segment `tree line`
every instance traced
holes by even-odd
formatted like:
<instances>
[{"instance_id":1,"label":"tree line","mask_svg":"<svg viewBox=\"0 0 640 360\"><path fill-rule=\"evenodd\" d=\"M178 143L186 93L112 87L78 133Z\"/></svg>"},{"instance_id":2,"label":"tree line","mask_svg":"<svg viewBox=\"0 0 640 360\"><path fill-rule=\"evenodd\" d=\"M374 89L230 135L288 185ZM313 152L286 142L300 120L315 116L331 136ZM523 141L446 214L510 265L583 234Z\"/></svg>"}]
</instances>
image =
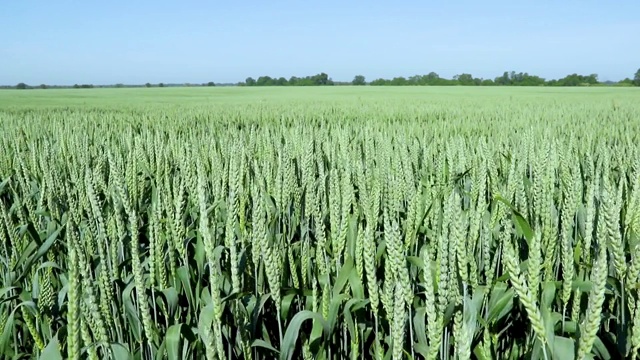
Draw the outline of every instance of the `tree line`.
<instances>
[{"instance_id":1,"label":"tree line","mask_svg":"<svg viewBox=\"0 0 640 360\"><path fill-rule=\"evenodd\" d=\"M275 78L268 76L261 76L256 80L250 77L237 85L246 86L308 86L331 85L360 85L383 86L409 86L413 85L420 86L452 86L456 85L467 86L585 86L602 84L615 85L640 86L640 68L632 79L627 78L618 82L609 82L603 83L599 82L597 74L582 75L574 73L559 79L546 80L545 78L527 73L511 71L492 79L475 78L472 74L464 73L457 75L450 79L442 77L435 72L431 72L425 75L416 75L408 77L396 77L391 79L377 78L369 83L363 75L356 75L351 82L334 82L326 73L300 78L294 76L287 80L285 77Z\"/></svg>"},{"instance_id":2,"label":"tree line","mask_svg":"<svg viewBox=\"0 0 640 360\"><path fill-rule=\"evenodd\" d=\"M519 73L513 72L506 72L501 76L491 79L487 79L479 78L467 73L456 75L450 79L440 77L437 73L433 72L426 75L417 75L406 78L402 77L398 77L391 79L376 79L370 82L369 85L380 86L389 85L393 86L410 85L453 86L453 85L470 86L578 86L595 85L599 84L597 74L584 75L572 74L560 79L555 80L547 80L541 77L520 72ZM364 79L356 77L352 82L353 85L363 85Z\"/></svg>"},{"instance_id":3,"label":"tree line","mask_svg":"<svg viewBox=\"0 0 640 360\"><path fill-rule=\"evenodd\" d=\"M559 79L547 79L524 72L506 71L500 76L490 79L479 78L467 73L458 74L450 79L442 77L435 72L431 72L425 75L416 75L408 77L395 77L391 79L378 78L368 83L364 75L356 75L351 82L340 82L332 80L329 75L323 72L315 75L303 77L292 76L288 79L281 77L260 76L256 79L249 77L243 82L225 85L250 86L306 86L361 85L382 86L588 86L597 85L640 86L640 68L632 78L626 78L617 82L599 82L597 74L582 75L577 73L571 74ZM162 83L155 85L148 83L141 85L127 85L121 84L96 86L89 84L66 86L55 85L51 86L43 84L36 86L30 86L24 83L20 83L14 87L10 86L0 86L0 88L30 89L65 88L75 88L114 87L118 88L129 87L202 86L217 86L213 81L201 84L176 84L166 85Z\"/></svg>"},{"instance_id":4,"label":"tree line","mask_svg":"<svg viewBox=\"0 0 640 360\"><path fill-rule=\"evenodd\" d=\"M247 78L244 83L240 83L239 85L246 86L314 86L335 85L335 82L325 73L324 72L312 76L300 77L293 76L288 79L283 77L277 78L273 78L269 76L260 76L257 80L250 77Z\"/></svg>"},{"instance_id":5,"label":"tree line","mask_svg":"<svg viewBox=\"0 0 640 360\"><path fill-rule=\"evenodd\" d=\"M121 83L105 85L84 84L64 85L52 85L42 84L35 86L29 85L22 82L14 86L0 86L0 89L16 89L20 90L31 89L80 89L103 88L133 88L148 87L146 88L155 87L212 87L217 85L211 81L210 82L199 84L186 83L176 84L169 84L161 83L153 84L148 82L142 85L136 84L125 84Z\"/></svg>"}]
</instances>

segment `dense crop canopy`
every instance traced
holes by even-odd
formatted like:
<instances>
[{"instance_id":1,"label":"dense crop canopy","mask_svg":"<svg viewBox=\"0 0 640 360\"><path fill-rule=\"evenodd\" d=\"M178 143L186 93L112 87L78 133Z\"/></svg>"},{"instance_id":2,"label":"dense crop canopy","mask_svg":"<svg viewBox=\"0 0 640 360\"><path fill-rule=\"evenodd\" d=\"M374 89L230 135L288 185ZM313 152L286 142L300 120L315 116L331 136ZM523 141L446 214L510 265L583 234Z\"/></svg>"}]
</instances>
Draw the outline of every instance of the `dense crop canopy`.
<instances>
[{"instance_id":1,"label":"dense crop canopy","mask_svg":"<svg viewBox=\"0 0 640 360\"><path fill-rule=\"evenodd\" d=\"M326 96L326 90L309 90L309 96L252 98L153 106L123 98L123 105L23 106L0 108L0 353L2 358L273 359L529 358L548 359L637 357L640 341L640 93L612 91L601 97L588 92L549 90L491 93L448 90L449 94L411 92L392 96L350 89L344 96Z\"/></svg>"}]
</instances>

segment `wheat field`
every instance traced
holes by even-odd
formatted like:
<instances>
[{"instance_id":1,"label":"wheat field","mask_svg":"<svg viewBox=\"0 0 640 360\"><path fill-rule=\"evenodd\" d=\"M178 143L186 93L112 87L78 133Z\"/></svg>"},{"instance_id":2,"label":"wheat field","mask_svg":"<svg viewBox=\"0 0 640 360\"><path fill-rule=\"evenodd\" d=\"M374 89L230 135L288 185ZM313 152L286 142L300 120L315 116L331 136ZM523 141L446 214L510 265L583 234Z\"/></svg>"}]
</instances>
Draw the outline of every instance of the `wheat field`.
<instances>
[{"instance_id":1,"label":"wheat field","mask_svg":"<svg viewBox=\"0 0 640 360\"><path fill-rule=\"evenodd\" d=\"M85 359L595 359L638 358L640 344L640 93L634 89L568 89L354 88L329 89L223 89L49 90L0 93L0 354L2 358Z\"/></svg>"}]
</instances>

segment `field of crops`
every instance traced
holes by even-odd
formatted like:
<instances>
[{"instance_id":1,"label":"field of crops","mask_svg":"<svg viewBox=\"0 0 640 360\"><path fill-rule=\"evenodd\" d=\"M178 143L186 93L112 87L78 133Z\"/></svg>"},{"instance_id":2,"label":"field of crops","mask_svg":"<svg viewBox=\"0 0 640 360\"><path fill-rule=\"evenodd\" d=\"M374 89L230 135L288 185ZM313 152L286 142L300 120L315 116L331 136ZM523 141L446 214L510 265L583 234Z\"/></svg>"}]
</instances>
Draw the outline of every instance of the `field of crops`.
<instances>
[{"instance_id":1,"label":"field of crops","mask_svg":"<svg viewBox=\"0 0 640 360\"><path fill-rule=\"evenodd\" d=\"M292 89L124 89L4 91L0 97L0 358L60 359L507 359L638 358L640 344L640 92L635 89L581 89L355 88Z\"/></svg>"}]
</instances>

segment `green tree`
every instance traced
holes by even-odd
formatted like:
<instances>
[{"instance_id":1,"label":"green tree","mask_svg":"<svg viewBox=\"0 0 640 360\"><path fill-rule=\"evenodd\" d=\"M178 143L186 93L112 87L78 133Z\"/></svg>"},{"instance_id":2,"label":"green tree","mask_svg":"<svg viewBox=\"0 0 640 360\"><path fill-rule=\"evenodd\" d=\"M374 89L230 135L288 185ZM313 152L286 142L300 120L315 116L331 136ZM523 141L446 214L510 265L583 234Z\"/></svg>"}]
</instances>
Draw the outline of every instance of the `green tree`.
<instances>
[{"instance_id":1,"label":"green tree","mask_svg":"<svg viewBox=\"0 0 640 360\"><path fill-rule=\"evenodd\" d=\"M457 81L461 85L467 86L470 85L474 85L474 79L472 75L467 73L462 73L464 74L455 75L453 79Z\"/></svg>"},{"instance_id":2,"label":"green tree","mask_svg":"<svg viewBox=\"0 0 640 360\"><path fill-rule=\"evenodd\" d=\"M356 86L366 85L366 81L364 76L362 75L356 75L352 81L352 85L358 85Z\"/></svg>"},{"instance_id":3,"label":"green tree","mask_svg":"<svg viewBox=\"0 0 640 360\"><path fill-rule=\"evenodd\" d=\"M505 71L501 77L497 77L495 80L495 84L498 85L511 85L511 79L509 73L510 72Z\"/></svg>"},{"instance_id":4,"label":"green tree","mask_svg":"<svg viewBox=\"0 0 640 360\"><path fill-rule=\"evenodd\" d=\"M370 82L370 85L375 86L382 86L389 85L390 83L390 81L382 78L378 78Z\"/></svg>"},{"instance_id":5,"label":"green tree","mask_svg":"<svg viewBox=\"0 0 640 360\"><path fill-rule=\"evenodd\" d=\"M20 83L16 85L16 89L21 89L19 90L27 89L27 85L26 84L21 82L22 83Z\"/></svg>"},{"instance_id":6,"label":"green tree","mask_svg":"<svg viewBox=\"0 0 640 360\"><path fill-rule=\"evenodd\" d=\"M333 83L329 77L327 73L322 72L322 73L315 75L311 78L313 85L333 85Z\"/></svg>"},{"instance_id":7,"label":"green tree","mask_svg":"<svg viewBox=\"0 0 640 360\"><path fill-rule=\"evenodd\" d=\"M215 86L215 83L213 82L208 82L206 85L210 87Z\"/></svg>"},{"instance_id":8,"label":"green tree","mask_svg":"<svg viewBox=\"0 0 640 360\"><path fill-rule=\"evenodd\" d=\"M406 78L402 77L396 77L391 80L390 84L394 86L403 86L408 84Z\"/></svg>"},{"instance_id":9,"label":"green tree","mask_svg":"<svg viewBox=\"0 0 640 360\"><path fill-rule=\"evenodd\" d=\"M431 72L424 76L423 77L422 82L423 82L427 85L437 85L440 79L440 76L435 72Z\"/></svg>"},{"instance_id":10,"label":"green tree","mask_svg":"<svg viewBox=\"0 0 640 360\"><path fill-rule=\"evenodd\" d=\"M150 88L151 86L151 84L147 82L145 85L145 87Z\"/></svg>"},{"instance_id":11,"label":"green tree","mask_svg":"<svg viewBox=\"0 0 640 360\"><path fill-rule=\"evenodd\" d=\"M620 86L634 86L634 81L628 77L615 83L615 85Z\"/></svg>"},{"instance_id":12,"label":"green tree","mask_svg":"<svg viewBox=\"0 0 640 360\"><path fill-rule=\"evenodd\" d=\"M633 83L636 86L640 86L640 69L637 69L639 70L635 73Z\"/></svg>"},{"instance_id":13,"label":"green tree","mask_svg":"<svg viewBox=\"0 0 640 360\"><path fill-rule=\"evenodd\" d=\"M42 89L46 89L49 87L45 84L41 84L39 87Z\"/></svg>"},{"instance_id":14,"label":"green tree","mask_svg":"<svg viewBox=\"0 0 640 360\"><path fill-rule=\"evenodd\" d=\"M159 87L163 87L166 85L163 83L159 83L158 87L159 85Z\"/></svg>"},{"instance_id":15,"label":"green tree","mask_svg":"<svg viewBox=\"0 0 640 360\"><path fill-rule=\"evenodd\" d=\"M245 82L246 86L255 86L256 84L256 80L251 77L247 77L249 78L246 78Z\"/></svg>"},{"instance_id":16,"label":"green tree","mask_svg":"<svg viewBox=\"0 0 640 360\"><path fill-rule=\"evenodd\" d=\"M408 85L423 85L422 82L422 76L418 75L415 75L411 76L407 79Z\"/></svg>"},{"instance_id":17,"label":"green tree","mask_svg":"<svg viewBox=\"0 0 640 360\"><path fill-rule=\"evenodd\" d=\"M273 84L273 79L269 76L263 76L259 77L256 83L257 86L272 86Z\"/></svg>"},{"instance_id":18,"label":"green tree","mask_svg":"<svg viewBox=\"0 0 640 360\"><path fill-rule=\"evenodd\" d=\"M575 86L594 85L598 84L598 74L591 74L587 76L574 73L566 76L566 77L557 80L553 85L564 86Z\"/></svg>"}]
</instances>

